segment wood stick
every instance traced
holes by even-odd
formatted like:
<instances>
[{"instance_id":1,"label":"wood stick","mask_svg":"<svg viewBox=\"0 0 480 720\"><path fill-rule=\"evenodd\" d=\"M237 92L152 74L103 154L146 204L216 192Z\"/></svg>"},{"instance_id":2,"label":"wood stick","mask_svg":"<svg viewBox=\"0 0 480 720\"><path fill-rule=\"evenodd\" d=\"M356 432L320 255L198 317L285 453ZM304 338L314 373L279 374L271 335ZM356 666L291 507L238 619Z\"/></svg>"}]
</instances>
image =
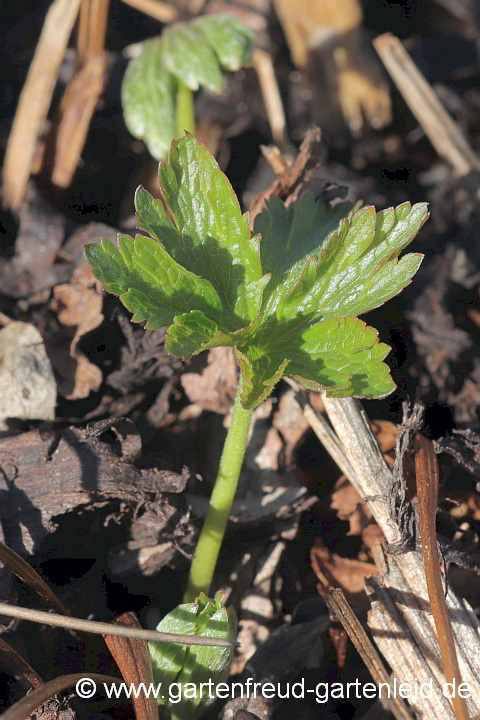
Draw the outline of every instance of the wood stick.
<instances>
[{"instance_id":1,"label":"wood stick","mask_svg":"<svg viewBox=\"0 0 480 720\"><path fill-rule=\"evenodd\" d=\"M396 85L438 154L449 162L453 167L458 175L464 175L479 167L479 160L455 122L445 109L431 86L420 72L398 39L389 33L377 37L374 41L374 46Z\"/></svg>"},{"instance_id":2,"label":"wood stick","mask_svg":"<svg viewBox=\"0 0 480 720\"><path fill-rule=\"evenodd\" d=\"M78 69L65 91L55 125L55 131L51 134L50 142L54 144L51 177L52 183L59 188L66 188L70 186L86 141L91 121L104 88L107 60L107 53L99 53L86 58L82 66Z\"/></svg>"},{"instance_id":3,"label":"wood stick","mask_svg":"<svg viewBox=\"0 0 480 720\"><path fill-rule=\"evenodd\" d=\"M107 63L107 55L105 51L105 40L110 0L82 0L80 8L77 35L77 47L76 70L65 91L55 123L50 136L50 143L54 145L52 155L51 179L53 184L61 188L67 188L71 183L84 147L91 121L104 88Z\"/></svg>"},{"instance_id":4,"label":"wood stick","mask_svg":"<svg viewBox=\"0 0 480 720\"><path fill-rule=\"evenodd\" d=\"M416 682L431 682L433 690L431 697L414 697L409 700L416 711L424 717L440 717L444 720L454 720L452 706L443 691L446 683L436 635L434 620L429 610L429 602L422 557L418 552L409 552L401 555L386 556L388 573L381 578L369 578L365 584L373 605L368 618L375 641L397 678L414 687ZM390 543L398 539L399 528L388 512L387 498L392 482L392 474L385 462L372 433L361 403L351 398L323 398L325 408L353 471L349 479L362 497L368 501L377 522ZM468 702L470 712L477 715L480 710L480 644L479 635L480 623L466 602L457 598L449 588L446 600L455 638L461 676L472 692Z\"/></svg>"}]
</instances>

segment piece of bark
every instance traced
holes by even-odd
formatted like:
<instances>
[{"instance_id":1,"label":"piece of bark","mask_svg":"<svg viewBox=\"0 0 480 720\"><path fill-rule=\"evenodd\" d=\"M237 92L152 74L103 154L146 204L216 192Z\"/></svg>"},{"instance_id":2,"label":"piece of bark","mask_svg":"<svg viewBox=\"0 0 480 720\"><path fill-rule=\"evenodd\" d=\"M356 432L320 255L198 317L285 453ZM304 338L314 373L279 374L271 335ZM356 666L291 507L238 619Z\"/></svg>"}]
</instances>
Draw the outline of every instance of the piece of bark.
<instances>
[{"instance_id":1,"label":"piece of bark","mask_svg":"<svg viewBox=\"0 0 480 720\"><path fill-rule=\"evenodd\" d=\"M61 430L46 425L36 430L0 440L0 520L3 530L5 543L21 555L31 554L36 551L44 538L55 529L54 517L70 512L79 506L112 499L122 499L135 506L148 501L158 507L156 532L160 533L162 527L178 513L185 514L183 498L178 501L162 493L180 493L185 488L188 472L181 475L163 470L138 470L131 460L138 455L141 446L137 430L133 422L121 417L115 421L96 423L86 428L68 427ZM101 434L114 426L117 433L117 442L102 442ZM178 514L176 522L181 521Z\"/></svg>"}]
</instances>

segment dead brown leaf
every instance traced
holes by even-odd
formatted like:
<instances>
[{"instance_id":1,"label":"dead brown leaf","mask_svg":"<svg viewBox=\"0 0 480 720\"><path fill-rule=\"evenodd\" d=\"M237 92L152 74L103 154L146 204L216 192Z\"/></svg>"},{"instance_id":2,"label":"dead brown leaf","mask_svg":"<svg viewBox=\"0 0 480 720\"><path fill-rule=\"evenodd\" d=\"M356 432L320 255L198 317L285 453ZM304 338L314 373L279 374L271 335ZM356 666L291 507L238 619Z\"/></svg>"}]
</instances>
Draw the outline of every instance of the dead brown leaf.
<instances>
[{"instance_id":1,"label":"dead brown leaf","mask_svg":"<svg viewBox=\"0 0 480 720\"><path fill-rule=\"evenodd\" d=\"M91 391L98 391L103 378L101 370L90 362L86 356L77 348L78 342L83 335L99 326L103 320L102 310L103 298L102 292L98 282L93 277L89 266L83 265L75 269L71 283L56 286L53 291L52 309L58 313L58 318L61 324L75 330L67 353L64 343L57 344L51 356L56 370L61 377L58 387L60 393L68 399L78 399L87 397Z\"/></svg>"},{"instance_id":2,"label":"dead brown leaf","mask_svg":"<svg viewBox=\"0 0 480 720\"><path fill-rule=\"evenodd\" d=\"M273 418L273 427L279 431L285 443L284 454L284 463L286 468L290 468L293 462L294 451L298 444L310 427L308 422L304 415L302 410L295 398L295 391L290 389L282 395Z\"/></svg>"},{"instance_id":3,"label":"dead brown leaf","mask_svg":"<svg viewBox=\"0 0 480 720\"><path fill-rule=\"evenodd\" d=\"M363 530L372 522L372 514L368 506L362 499L356 490L344 476L341 476L335 484L335 488L332 494L331 508L337 511L337 516L340 520L349 521L350 527L348 535L361 535Z\"/></svg>"},{"instance_id":4,"label":"dead brown leaf","mask_svg":"<svg viewBox=\"0 0 480 720\"><path fill-rule=\"evenodd\" d=\"M382 531L380 527L375 523L371 523L364 528L361 533L363 542L366 548L371 551L376 544L384 540L384 536Z\"/></svg>"},{"instance_id":5,"label":"dead brown leaf","mask_svg":"<svg viewBox=\"0 0 480 720\"><path fill-rule=\"evenodd\" d=\"M450 515L458 520L469 521L476 521L480 520L480 497L477 491L463 491L459 490L457 491L448 491L448 500L454 502L455 504L449 511Z\"/></svg>"},{"instance_id":6,"label":"dead brown leaf","mask_svg":"<svg viewBox=\"0 0 480 720\"><path fill-rule=\"evenodd\" d=\"M336 588L342 589L350 604L367 608L369 605L364 588L364 579L378 575L378 570L374 564L342 557L330 551L318 537L311 551L311 559L312 567L320 582L318 589L321 594Z\"/></svg>"},{"instance_id":7,"label":"dead brown leaf","mask_svg":"<svg viewBox=\"0 0 480 720\"><path fill-rule=\"evenodd\" d=\"M383 420L375 420L371 422L372 430L382 453L390 453L395 450L396 443L397 427L394 423Z\"/></svg>"},{"instance_id":8,"label":"dead brown leaf","mask_svg":"<svg viewBox=\"0 0 480 720\"><path fill-rule=\"evenodd\" d=\"M311 0L274 0L274 6L284 29L294 62L300 68L307 67L309 51L335 36L351 31L360 25L362 21L362 10L358 0L324 0L320 3L311 2Z\"/></svg>"},{"instance_id":9,"label":"dead brown leaf","mask_svg":"<svg viewBox=\"0 0 480 720\"><path fill-rule=\"evenodd\" d=\"M207 365L200 373L196 372L182 374L181 383L190 401L199 405L202 409L223 414L229 413L235 396L236 386L236 378L237 368L232 349L227 347L220 347L209 350Z\"/></svg>"}]
</instances>

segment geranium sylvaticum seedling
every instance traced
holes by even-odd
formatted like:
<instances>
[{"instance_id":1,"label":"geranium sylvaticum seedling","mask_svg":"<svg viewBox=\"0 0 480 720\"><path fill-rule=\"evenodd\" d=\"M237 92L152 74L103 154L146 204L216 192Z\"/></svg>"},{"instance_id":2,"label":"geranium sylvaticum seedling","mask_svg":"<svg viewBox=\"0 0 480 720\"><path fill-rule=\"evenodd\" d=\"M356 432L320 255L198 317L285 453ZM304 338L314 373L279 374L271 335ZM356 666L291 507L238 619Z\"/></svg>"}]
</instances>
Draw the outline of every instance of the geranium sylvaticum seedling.
<instances>
[{"instance_id":1,"label":"geranium sylvaticum seedling","mask_svg":"<svg viewBox=\"0 0 480 720\"><path fill-rule=\"evenodd\" d=\"M140 54L130 61L122 85L122 104L126 125L134 136L144 140L152 156L159 161L167 156L172 139L186 132L195 133L195 115L193 93L201 87L216 93L221 93L224 85L223 70L236 71L250 63L252 55L252 43L253 33L234 17L226 14L214 14L198 17L189 21L175 23L166 28L161 36L143 42Z\"/></svg>"},{"instance_id":2,"label":"geranium sylvaticum seedling","mask_svg":"<svg viewBox=\"0 0 480 720\"><path fill-rule=\"evenodd\" d=\"M239 378L232 416L207 514L191 567L185 601L192 602L202 593L208 594L245 453L252 410L266 399L282 376L288 376L310 389L324 391L331 397L383 398L396 388L384 359L391 348L380 342L376 330L356 317L378 306L399 293L411 281L424 256L414 253L398 258L428 217L426 204L405 204L378 212L371 205L357 210L348 203L329 204L306 191L288 208L277 198L272 198L256 219L253 234L228 181L209 152L189 134L173 142L167 162L159 164L160 199L154 199L143 187L138 188L135 199L138 226L142 233L134 238L119 234L116 246L109 239L85 247L94 275L134 313L133 321L144 322L147 329L168 326L166 344L168 351L187 360L202 351L219 346L232 346L239 366Z\"/></svg>"}]
</instances>

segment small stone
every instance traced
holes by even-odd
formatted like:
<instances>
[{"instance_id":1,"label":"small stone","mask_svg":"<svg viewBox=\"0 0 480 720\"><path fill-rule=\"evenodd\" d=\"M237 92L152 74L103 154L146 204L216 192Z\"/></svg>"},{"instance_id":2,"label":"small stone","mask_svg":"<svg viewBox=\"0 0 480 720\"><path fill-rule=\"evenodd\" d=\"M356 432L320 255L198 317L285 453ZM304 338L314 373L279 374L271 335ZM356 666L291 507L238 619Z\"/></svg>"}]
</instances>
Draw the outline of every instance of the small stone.
<instances>
[{"instance_id":1,"label":"small stone","mask_svg":"<svg viewBox=\"0 0 480 720\"><path fill-rule=\"evenodd\" d=\"M12 420L26 420L30 419L53 420L55 416L56 397L57 393L56 384L51 364L46 352L41 334L33 325L21 322L11 322L0 331L0 430L12 429Z\"/></svg>"}]
</instances>

